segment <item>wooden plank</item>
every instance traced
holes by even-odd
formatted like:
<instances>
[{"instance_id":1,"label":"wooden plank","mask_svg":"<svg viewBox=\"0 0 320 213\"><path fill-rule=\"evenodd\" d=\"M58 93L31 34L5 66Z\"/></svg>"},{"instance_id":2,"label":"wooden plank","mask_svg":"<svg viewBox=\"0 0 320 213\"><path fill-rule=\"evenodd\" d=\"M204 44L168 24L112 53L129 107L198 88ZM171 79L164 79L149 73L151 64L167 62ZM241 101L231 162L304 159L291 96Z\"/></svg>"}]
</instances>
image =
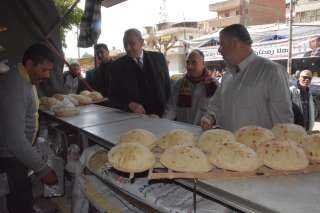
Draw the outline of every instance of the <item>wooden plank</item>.
<instances>
[{"instance_id":1,"label":"wooden plank","mask_svg":"<svg viewBox=\"0 0 320 213\"><path fill-rule=\"evenodd\" d=\"M302 170L294 171L286 171L274 170L264 166L255 171L251 172L237 172L224 170L216 168L209 172L205 173L197 173L185 172L187 173L169 171L167 172L157 172L153 169L149 171L148 179L153 179L194 179L213 180L224 179L228 179L251 178L262 177L275 176L279 176L299 174L305 174L313 172L320 172L320 164L310 164L308 167Z\"/></svg>"}]
</instances>

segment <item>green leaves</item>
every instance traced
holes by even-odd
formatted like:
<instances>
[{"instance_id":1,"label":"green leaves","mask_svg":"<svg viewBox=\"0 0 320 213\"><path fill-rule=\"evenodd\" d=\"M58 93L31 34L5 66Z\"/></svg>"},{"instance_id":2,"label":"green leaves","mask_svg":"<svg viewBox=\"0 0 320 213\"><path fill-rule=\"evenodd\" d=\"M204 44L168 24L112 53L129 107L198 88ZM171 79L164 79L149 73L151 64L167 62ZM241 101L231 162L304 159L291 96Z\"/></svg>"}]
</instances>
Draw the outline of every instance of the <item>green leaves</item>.
<instances>
[{"instance_id":1,"label":"green leaves","mask_svg":"<svg viewBox=\"0 0 320 213\"><path fill-rule=\"evenodd\" d=\"M65 42L65 36L68 31L72 29L73 26L79 26L83 12L84 14L83 10L77 7L75 7L73 11L67 16L65 18L61 24L59 28L59 30L60 38L64 47L66 47L67 46ZM64 14L67 13L68 9L72 6L75 1L76 0L54 0L56 6L60 17L63 17Z\"/></svg>"}]
</instances>

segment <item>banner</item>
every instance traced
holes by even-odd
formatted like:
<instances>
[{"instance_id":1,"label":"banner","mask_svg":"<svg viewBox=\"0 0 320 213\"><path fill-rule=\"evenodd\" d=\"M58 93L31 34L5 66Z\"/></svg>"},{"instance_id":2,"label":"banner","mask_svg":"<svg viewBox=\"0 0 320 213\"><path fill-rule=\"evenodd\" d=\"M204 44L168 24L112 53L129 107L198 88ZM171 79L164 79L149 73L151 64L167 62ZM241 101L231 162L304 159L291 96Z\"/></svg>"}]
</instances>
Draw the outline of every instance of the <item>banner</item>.
<instances>
[{"instance_id":1,"label":"banner","mask_svg":"<svg viewBox=\"0 0 320 213\"><path fill-rule=\"evenodd\" d=\"M94 58L92 57L88 58L83 58L79 59L79 63L81 68L81 71L85 72L86 71L90 70L94 68Z\"/></svg>"},{"instance_id":2,"label":"banner","mask_svg":"<svg viewBox=\"0 0 320 213\"><path fill-rule=\"evenodd\" d=\"M289 50L288 45L288 39L281 39L283 40L278 40L256 43L252 43L252 48L255 52L258 55L272 60L287 59ZM296 58L303 57L305 53L311 50L309 46L309 40L317 36L316 34L312 36L306 36L293 39L292 46L292 58ZM209 47L198 48L204 53L205 57L205 61L223 60L222 55L218 52L219 46L213 46Z\"/></svg>"}]
</instances>

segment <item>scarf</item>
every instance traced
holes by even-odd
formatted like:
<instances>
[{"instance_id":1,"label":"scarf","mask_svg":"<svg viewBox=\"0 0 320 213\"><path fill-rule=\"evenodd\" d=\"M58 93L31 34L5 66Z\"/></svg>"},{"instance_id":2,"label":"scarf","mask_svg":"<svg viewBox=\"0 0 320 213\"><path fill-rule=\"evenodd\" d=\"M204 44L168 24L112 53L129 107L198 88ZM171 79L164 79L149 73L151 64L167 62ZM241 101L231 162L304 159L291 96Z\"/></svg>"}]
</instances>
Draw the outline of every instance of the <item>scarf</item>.
<instances>
[{"instance_id":1,"label":"scarf","mask_svg":"<svg viewBox=\"0 0 320 213\"><path fill-rule=\"evenodd\" d=\"M205 69L202 75L202 76L196 78L189 76L191 75L186 74L182 79L181 87L180 88L177 102L177 106L182 107L191 107L192 105L192 86L199 83L203 82L205 87L206 93L206 97L211 97L214 93L216 90L218 86L216 82L211 78L209 72Z\"/></svg>"}]
</instances>

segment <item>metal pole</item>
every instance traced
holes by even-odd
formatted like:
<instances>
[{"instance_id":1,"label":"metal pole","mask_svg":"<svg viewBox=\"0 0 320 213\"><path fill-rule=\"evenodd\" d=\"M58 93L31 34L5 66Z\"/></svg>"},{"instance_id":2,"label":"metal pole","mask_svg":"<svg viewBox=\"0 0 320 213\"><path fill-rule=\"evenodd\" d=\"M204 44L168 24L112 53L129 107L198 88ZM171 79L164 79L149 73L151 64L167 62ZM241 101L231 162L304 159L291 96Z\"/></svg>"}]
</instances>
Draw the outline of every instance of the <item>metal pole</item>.
<instances>
[{"instance_id":1,"label":"metal pole","mask_svg":"<svg viewBox=\"0 0 320 213\"><path fill-rule=\"evenodd\" d=\"M77 46L78 55L78 59L80 59L80 48L81 47ZM78 40L79 36L79 26L77 26L77 32L76 30L77 38Z\"/></svg>"},{"instance_id":2,"label":"metal pole","mask_svg":"<svg viewBox=\"0 0 320 213\"><path fill-rule=\"evenodd\" d=\"M196 201L197 203L196 198L197 184L197 180L195 177L194 181L193 194L193 207L194 213L196 213L196 208L197 210L196 205Z\"/></svg>"},{"instance_id":3,"label":"metal pole","mask_svg":"<svg viewBox=\"0 0 320 213\"><path fill-rule=\"evenodd\" d=\"M290 0L290 8L289 25L289 39L288 56L287 67L287 71L289 75L292 73L292 32L293 16L293 4L292 0Z\"/></svg>"}]
</instances>

